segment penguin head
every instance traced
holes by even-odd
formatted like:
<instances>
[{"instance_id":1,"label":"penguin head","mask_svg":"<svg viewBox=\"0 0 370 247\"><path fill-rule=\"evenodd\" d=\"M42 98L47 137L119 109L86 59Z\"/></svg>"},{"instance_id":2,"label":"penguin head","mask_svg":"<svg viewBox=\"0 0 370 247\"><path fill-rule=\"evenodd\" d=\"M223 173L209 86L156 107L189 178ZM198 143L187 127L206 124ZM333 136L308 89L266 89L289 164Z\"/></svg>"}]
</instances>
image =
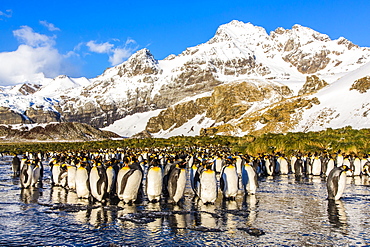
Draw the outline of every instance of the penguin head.
<instances>
[{"instance_id":1,"label":"penguin head","mask_svg":"<svg viewBox=\"0 0 370 247\"><path fill-rule=\"evenodd\" d=\"M152 159L149 164L149 167L160 166L160 160L158 159Z\"/></svg>"},{"instance_id":2,"label":"penguin head","mask_svg":"<svg viewBox=\"0 0 370 247\"><path fill-rule=\"evenodd\" d=\"M342 165L341 167L343 171L351 171L352 173L352 169L351 169L346 165Z\"/></svg>"},{"instance_id":3,"label":"penguin head","mask_svg":"<svg viewBox=\"0 0 370 247\"><path fill-rule=\"evenodd\" d=\"M233 165L235 161L236 160L232 157L230 156L225 159L225 164L228 165Z\"/></svg>"}]
</instances>

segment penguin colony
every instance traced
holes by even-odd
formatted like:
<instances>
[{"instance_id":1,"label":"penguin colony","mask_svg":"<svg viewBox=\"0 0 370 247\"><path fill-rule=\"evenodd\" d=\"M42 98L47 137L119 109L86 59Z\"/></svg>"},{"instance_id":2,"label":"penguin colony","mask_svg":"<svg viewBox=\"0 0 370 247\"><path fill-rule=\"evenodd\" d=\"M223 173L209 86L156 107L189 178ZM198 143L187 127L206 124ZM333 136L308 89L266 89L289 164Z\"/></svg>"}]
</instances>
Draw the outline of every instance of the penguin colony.
<instances>
[{"instance_id":1,"label":"penguin colony","mask_svg":"<svg viewBox=\"0 0 370 247\"><path fill-rule=\"evenodd\" d=\"M235 200L240 187L247 194L255 194L258 187L258 179L262 177L294 174L297 181L309 175L326 177L327 181L328 200L339 200L345 190L346 176L370 176L370 158L366 155L361 158L353 155L337 154L333 157L327 153L303 155L299 153L288 158L281 153L263 154L254 157L238 153L232 154L228 149L202 148L197 147L179 152L174 152L169 149L156 149L137 150L131 149L103 150L96 152L79 152L51 153L49 164L51 172L51 182L53 186L59 186L76 192L78 197L103 202L108 199L117 198L125 203L131 204L146 195L149 202L158 202L163 199L171 203L177 203L183 198L188 177L193 191L196 198L206 204L216 202L219 190L225 200ZM12 162L13 175L20 177L20 183L22 188L36 187L41 182L43 174L42 154L30 154L26 153L21 160L15 155Z\"/></svg>"}]
</instances>

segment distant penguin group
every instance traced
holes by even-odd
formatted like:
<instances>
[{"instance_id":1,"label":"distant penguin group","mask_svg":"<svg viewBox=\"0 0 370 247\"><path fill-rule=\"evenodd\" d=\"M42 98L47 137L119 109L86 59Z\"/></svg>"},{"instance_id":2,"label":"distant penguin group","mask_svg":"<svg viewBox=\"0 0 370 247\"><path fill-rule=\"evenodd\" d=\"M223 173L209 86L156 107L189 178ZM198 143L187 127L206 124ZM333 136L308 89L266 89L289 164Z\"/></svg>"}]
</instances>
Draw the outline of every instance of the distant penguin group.
<instances>
[{"instance_id":1,"label":"distant penguin group","mask_svg":"<svg viewBox=\"0 0 370 247\"><path fill-rule=\"evenodd\" d=\"M75 192L79 198L102 202L115 198L128 204L136 202L146 197L149 202L154 203L164 200L169 203L178 203L183 199L188 179L194 194L194 199L205 204L214 204L220 193L225 200L235 200L241 190L247 195L255 195L259 187L259 179L267 176L294 175L297 181L310 176L320 176L327 179L328 200L339 200L343 194L347 176L370 176L370 159L366 155L361 158L354 155L348 155L339 153L335 156L324 153L305 154L298 152L289 158L280 153L262 154L255 156L239 153L231 153L229 149L205 148L196 147L182 152L165 149L132 150L127 148L122 151L72 152L52 153L49 162L52 185L62 187ZM19 176L21 187L26 188L35 187L41 182L43 174L43 166L41 161L35 154L31 158L25 154L21 160L16 155L12 161L13 176Z\"/></svg>"}]
</instances>

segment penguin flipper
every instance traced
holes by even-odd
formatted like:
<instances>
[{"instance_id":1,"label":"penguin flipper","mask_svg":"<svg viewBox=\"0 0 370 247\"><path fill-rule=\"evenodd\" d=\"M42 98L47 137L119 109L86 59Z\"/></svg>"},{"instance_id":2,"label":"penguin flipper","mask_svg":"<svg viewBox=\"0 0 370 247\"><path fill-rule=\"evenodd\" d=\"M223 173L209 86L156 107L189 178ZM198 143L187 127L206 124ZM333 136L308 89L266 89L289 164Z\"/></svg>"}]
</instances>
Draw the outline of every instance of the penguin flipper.
<instances>
[{"instance_id":1,"label":"penguin flipper","mask_svg":"<svg viewBox=\"0 0 370 247\"><path fill-rule=\"evenodd\" d=\"M198 193L199 195L200 187L200 173L197 171L199 170L197 170L194 177L194 189L195 195L196 193L198 197L199 196Z\"/></svg>"},{"instance_id":2,"label":"penguin flipper","mask_svg":"<svg viewBox=\"0 0 370 247\"><path fill-rule=\"evenodd\" d=\"M223 176L220 176L220 187L221 191L224 191L225 186L225 182Z\"/></svg>"},{"instance_id":3,"label":"penguin flipper","mask_svg":"<svg viewBox=\"0 0 370 247\"><path fill-rule=\"evenodd\" d=\"M123 177L121 181L121 191L118 193L123 194L124 191L129 177L130 176L134 173L135 169L130 169Z\"/></svg>"},{"instance_id":4,"label":"penguin flipper","mask_svg":"<svg viewBox=\"0 0 370 247\"><path fill-rule=\"evenodd\" d=\"M181 171L180 169L175 169L177 170L173 170L170 174L170 177L168 183L168 190L169 196L171 199L175 195L177 188L177 181L179 177L179 175Z\"/></svg>"},{"instance_id":5,"label":"penguin flipper","mask_svg":"<svg viewBox=\"0 0 370 247\"><path fill-rule=\"evenodd\" d=\"M332 187L333 189L333 196L335 197L338 191L338 187L339 181L340 176L334 176L332 180L332 182L334 186Z\"/></svg>"}]
</instances>

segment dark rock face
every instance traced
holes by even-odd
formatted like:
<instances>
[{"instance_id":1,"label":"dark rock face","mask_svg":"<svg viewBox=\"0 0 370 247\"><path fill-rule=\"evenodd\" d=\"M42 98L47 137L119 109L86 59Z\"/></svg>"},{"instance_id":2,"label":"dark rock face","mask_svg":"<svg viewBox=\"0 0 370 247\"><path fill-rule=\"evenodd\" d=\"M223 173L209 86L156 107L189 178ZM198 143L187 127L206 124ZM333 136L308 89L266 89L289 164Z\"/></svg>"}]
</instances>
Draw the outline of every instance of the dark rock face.
<instances>
[{"instance_id":1,"label":"dark rock face","mask_svg":"<svg viewBox=\"0 0 370 247\"><path fill-rule=\"evenodd\" d=\"M60 120L60 115L58 112L45 110L41 107L38 109L30 108L27 110L26 110L25 114L29 119L32 123L40 123L59 122Z\"/></svg>"},{"instance_id":2,"label":"dark rock face","mask_svg":"<svg viewBox=\"0 0 370 247\"><path fill-rule=\"evenodd\" d=\"M0 107L0 124L15 124L24 123L28 122L22 115L15 112L14 112L7 107Z\"/></svg>"},{"instance_id":3,"label":"dark rock face","mask_svg":"<svg viewBox=\"0 0 370 247\"><path fill-rule=\"evenodd\" d=\"M313 93L318 91L324 87L328 85L328 84L325 80L321 80L318 76L314 75L310 76L308 76L306 77L306 81L302 88L302 89L299 90L298 95Z\"/></svg>"},{"instance_id":4,"label":"dark rock face","mask_svg":"<svg viewBox=\"0 0 370 247\"><path fill-rule=\"evenodd\" d=\"M35 93L41 86L41 85L36 84L32 84L26 83L24 84L20 87L19 92L23 94L23 95L27 95Z\"/></svg>"}]
</instances>

